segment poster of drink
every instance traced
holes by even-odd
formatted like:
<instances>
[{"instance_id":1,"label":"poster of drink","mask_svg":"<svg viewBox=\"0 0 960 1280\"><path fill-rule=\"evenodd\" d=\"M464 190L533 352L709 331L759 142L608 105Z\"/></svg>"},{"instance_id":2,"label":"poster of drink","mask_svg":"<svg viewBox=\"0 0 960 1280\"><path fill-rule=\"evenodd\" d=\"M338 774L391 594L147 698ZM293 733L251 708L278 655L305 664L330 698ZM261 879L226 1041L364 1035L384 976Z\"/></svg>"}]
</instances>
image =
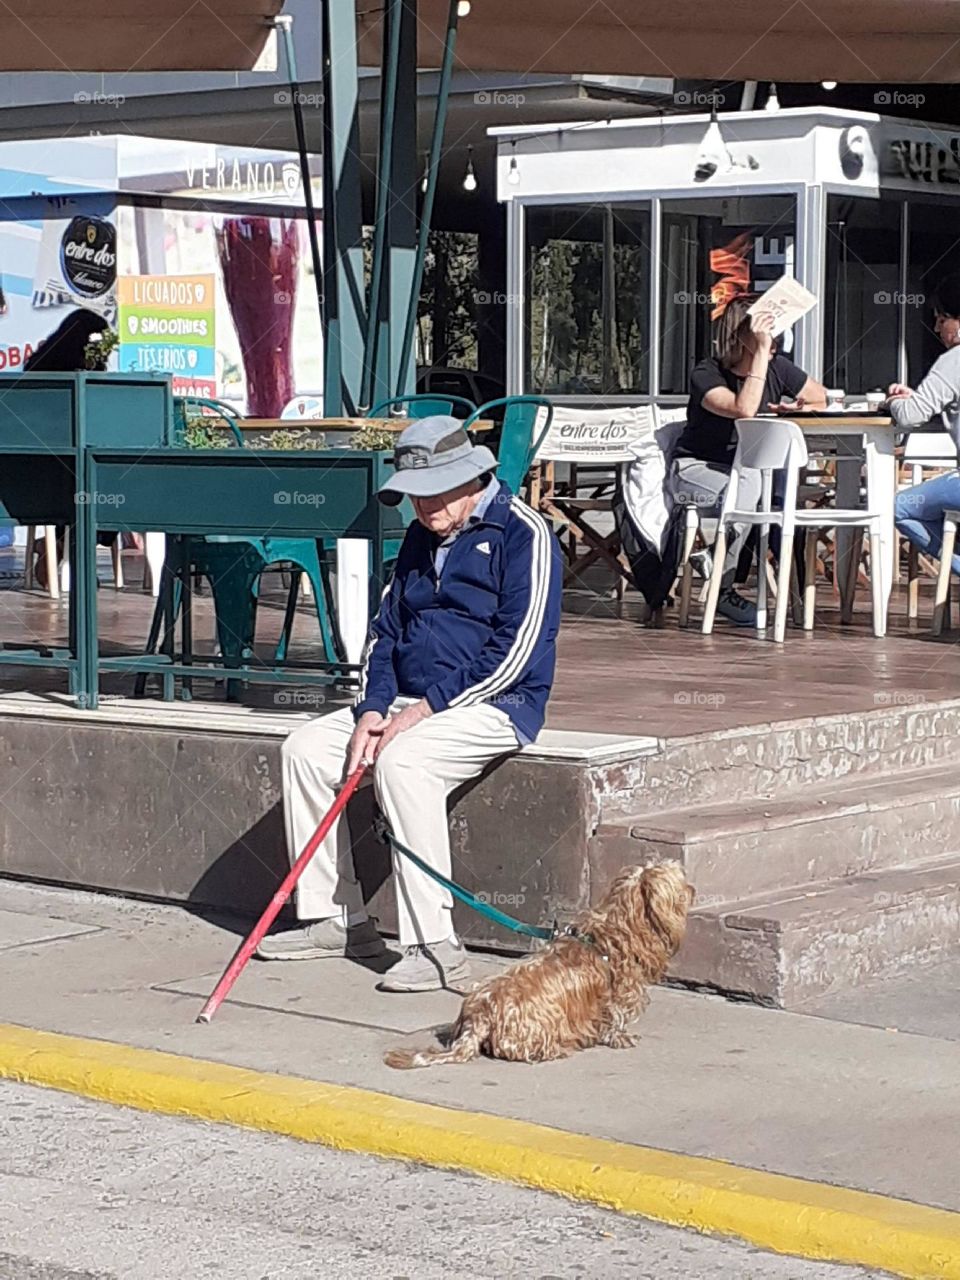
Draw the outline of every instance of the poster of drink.
<instances>
[{"instance_id":1,"label":"poster of drink","mask_svg":"<svg viewBox=\"0 0 960 1280\"><path fill-rule=\"evenodd\" d=\"M212 273L198 276L121 276L117 284L119 349L118 362L121 370L127 372L163 372L172 374L174 394L213 398L217 397L216 358L216 276Z\"/></svg>"}]
</instances>

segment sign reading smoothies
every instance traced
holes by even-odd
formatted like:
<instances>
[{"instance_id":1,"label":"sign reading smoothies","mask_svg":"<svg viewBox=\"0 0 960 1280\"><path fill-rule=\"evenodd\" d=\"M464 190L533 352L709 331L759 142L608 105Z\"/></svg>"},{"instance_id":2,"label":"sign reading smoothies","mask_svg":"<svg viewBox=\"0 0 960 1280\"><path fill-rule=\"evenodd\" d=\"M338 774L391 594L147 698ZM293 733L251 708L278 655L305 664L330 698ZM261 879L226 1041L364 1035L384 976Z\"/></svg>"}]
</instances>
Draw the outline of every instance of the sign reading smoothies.
<instances>
[{"instance_id":1,"label":"sign reading smoothies","mask_svg":"<svg viewBox=\"0 0 960 1280\"><path fill-rule=\"evenodd\" d=\"M158 371L173 374L173 393L213 397L217 395L215 345L215 275L189 276L121 276L117 282L120 345L119 363L121 371L134 372Z\"/></svg>"}]
</instances>

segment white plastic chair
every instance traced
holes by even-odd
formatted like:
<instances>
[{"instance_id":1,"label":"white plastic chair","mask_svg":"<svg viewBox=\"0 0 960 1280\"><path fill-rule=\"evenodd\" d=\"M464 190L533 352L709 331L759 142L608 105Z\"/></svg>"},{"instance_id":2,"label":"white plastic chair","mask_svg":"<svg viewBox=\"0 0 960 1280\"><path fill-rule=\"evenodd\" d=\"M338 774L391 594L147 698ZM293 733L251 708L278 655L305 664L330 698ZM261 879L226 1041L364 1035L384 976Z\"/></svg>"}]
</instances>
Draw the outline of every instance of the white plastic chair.
<instances>
[{"instance_id":1,"label":"white plastic chair","mask_svg":"<svg viewBox=\"0 0 960 1280\"><path fill-rule=\"evenodd\" d=\"M766 631L767 599L766 566L770 525L778 525L782 530L773 641L784 642L795 529L817 529L841 526L869 529L871 553L871 580L874 634L879 637L884 634L880 573L880 516L868 510L827 507L797 509L799 475L808 458L805 440L797 424L788 420L756 418L737 420L738 445L721 512L703 623L703 635L712 633L721 584L729 524L759 525L757 632ZM760 470L762 481L760 505L756 511L738 510L737 502L741 473L747 469ZM807 570L804 594L803 625L805 630L813 629L815 583L808 543ZM772 508L773 471L787 471L782 512Z\"/></svg>"},{"instance_id":2,"label":"white plastic chair","mask_svg":"<svg viewBox=\"0 0 960 1280\"><path fill-rule=\"evenodd\" d=\"M948 432L910 432L904 441L903 463L910 467L911 485L900 485L901 489L918 486L931 477L929 473L939 474L955 469L958 464L957 446ZM908 618L912 621L919 617L920 548L908 541ZM942 568L938 576L934 615L934 634L939 634L943 627L944 613L949 591L949 570L944 576ZM948 516L952 513L945 513L944 536L950 535ZM951 547L957 533L954 527ZM945 556L946 564L950 564L950 556ZM941 576L944 580L941 588Z\"/></svg>"}]
</instances>

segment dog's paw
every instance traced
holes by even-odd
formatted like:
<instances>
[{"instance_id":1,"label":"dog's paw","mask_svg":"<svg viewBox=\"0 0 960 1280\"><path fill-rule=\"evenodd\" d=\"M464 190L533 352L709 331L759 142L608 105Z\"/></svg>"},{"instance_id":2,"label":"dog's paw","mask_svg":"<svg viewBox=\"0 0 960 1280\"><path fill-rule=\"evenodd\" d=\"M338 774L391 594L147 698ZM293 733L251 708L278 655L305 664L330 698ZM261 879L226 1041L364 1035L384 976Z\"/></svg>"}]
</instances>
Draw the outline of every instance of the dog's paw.
<instances>
[{"instance_id":1,"label":"dog's paw","mask_svg":"<svg viewBox=\"0 0 960 1280\"><path fill-rule=\"evenodd\" d=\"M638 1036L622 1031L610 1031L604 1035L601 1043L613 1049L624 1049L636 1047L639 1040Z\"/></svg>"}]
</instances>

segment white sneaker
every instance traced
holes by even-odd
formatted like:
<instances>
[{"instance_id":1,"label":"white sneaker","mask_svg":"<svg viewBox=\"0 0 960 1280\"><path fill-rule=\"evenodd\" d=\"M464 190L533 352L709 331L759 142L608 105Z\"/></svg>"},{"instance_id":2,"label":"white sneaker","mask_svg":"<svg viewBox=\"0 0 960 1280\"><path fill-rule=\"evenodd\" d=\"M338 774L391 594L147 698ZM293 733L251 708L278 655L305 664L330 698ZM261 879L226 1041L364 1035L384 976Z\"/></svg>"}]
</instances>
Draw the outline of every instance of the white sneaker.
<instances>
[{"instance_id":1,"label":"white sneaker","mask_svg":"<svg viewBox=\"0 0 960 1280\"><path fill-rule=\"evenodd\" d=\"M465 949L459 939L449 939L437 943L421 944L406 947L403 956L388 972L379 985L380 990L392 992L422 992L445 989L453 982L465 979L469 971Z\"/></svg>"},{"instance_id":2,"label":"white sneaker","mask_svg":"<svg viewBox=\"0 0 960 1280\"><path fill-rule=\"evenodd\" d=\"M371 919L346 929L339 918L331 917L268 936L261 941L256 952L258 958L266 960L304 960L336 956L354 958L372 958L382 955L386 948Z\"/></svg>"}]
</instances>

